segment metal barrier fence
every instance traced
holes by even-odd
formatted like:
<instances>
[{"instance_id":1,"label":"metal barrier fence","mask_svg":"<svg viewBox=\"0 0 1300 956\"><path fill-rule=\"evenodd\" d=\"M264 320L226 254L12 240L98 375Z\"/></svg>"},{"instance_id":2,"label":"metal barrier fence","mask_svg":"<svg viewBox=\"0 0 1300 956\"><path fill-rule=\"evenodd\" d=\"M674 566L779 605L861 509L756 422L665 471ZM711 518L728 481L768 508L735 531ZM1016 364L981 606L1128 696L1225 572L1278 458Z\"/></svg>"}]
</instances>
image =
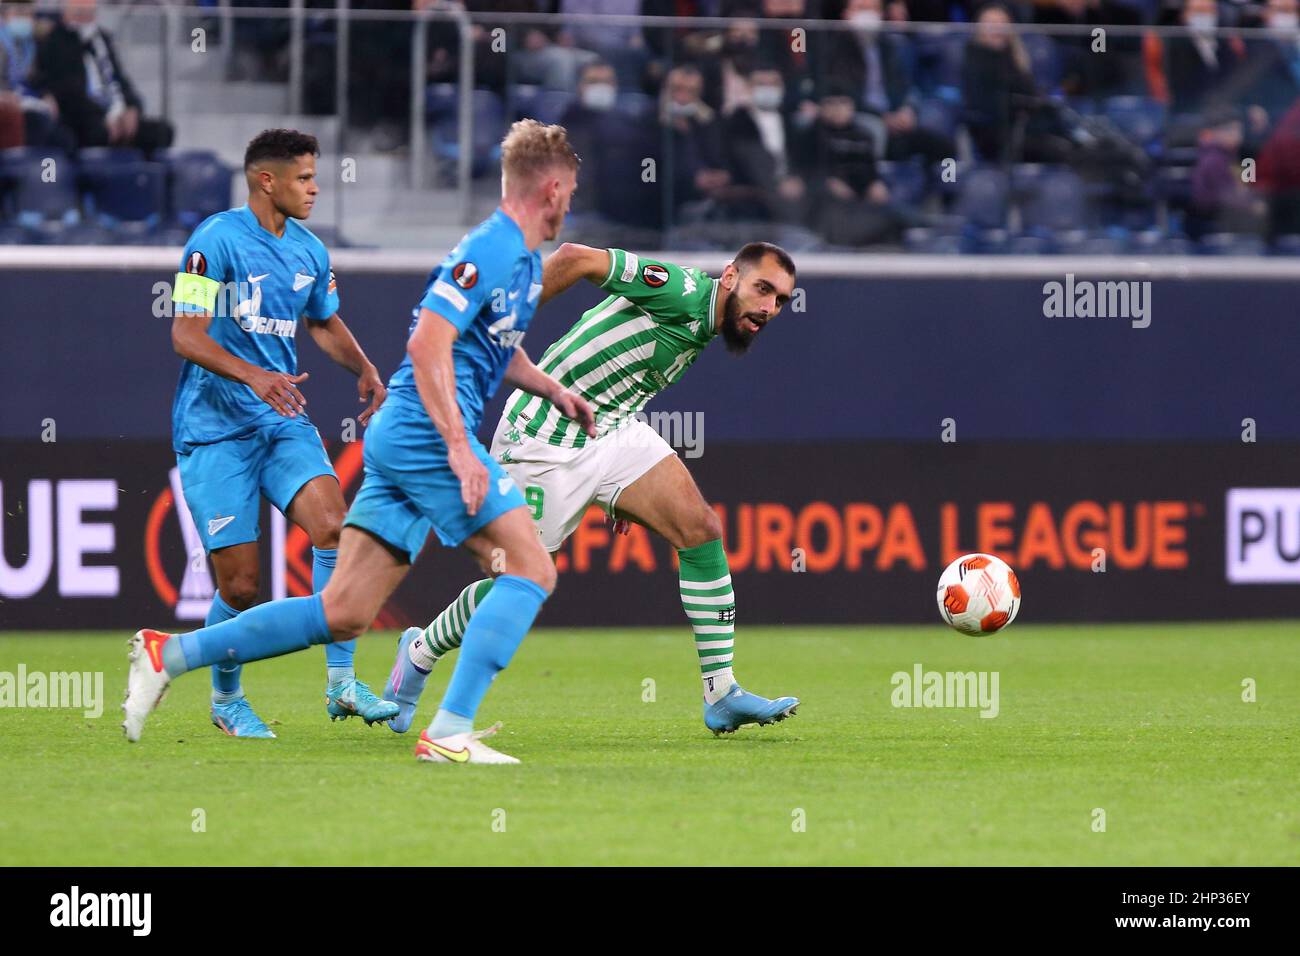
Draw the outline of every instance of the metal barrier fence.
<instances>
[{"instance_id":1,"label":"metal barrier fence","mask_svg":"<svg viewBox=\"0 0 1300 956\"><path fill-rule=\"evenodd\" d=\"M538 13L471 13L453 5L435 5L415 11L353 10L349 0L339 0L334 8L308 8L303 0L290 0L287 8L236 8L227 0L221 0L216 8L168 3L133 3L103 8L107 20L125 23L152 18L160 21L158 59L161 111L165 118L174 114L181 52L190 48L193 24L215 18L222 30L218 55L227 69L234 53L234 33L237 23L275 20L287 25L287 95L290 114L302 114L305 100L308 24L322 24L333 33L334 118L339 132L335 146L341 153L348 148L348 129L355 118L348 107L354 67L352 33L358 24L401 23L411 27L409 60L403 66L409 78L409 110L405 122L409 139L408 182L412 189L427 190L432 156L427 102L430 31L437 24L451 25L457 38L454 90L455 142L446 144L445 156L454 157L454 182L459 217L466 225L476 218L474 187L476 134L481 139L485 131L476 131L475 88L483 36L492 37L492 50L509 60L524 47L520 38L532 27L592 26L593 20ZM1109 26L1016 24L1002 29L1022 37L1094 38L1099 28L1110 41L1130 43L1129 56L1141 38L1171 39L1191 36L1240 41L1289 38L1295 35L1262 28L1228 27L1198 31L1182 26L1126 24ZM607 15L599 18L599 28L637 28L647 37L655 35L661 63L659 74L694 56L681 32L700 34L736 29L737 18L705 17L654 17ZM857 27L844 20L751 18L745 21L761 33L786 32L793 44L832 34L851 34ZM999 27L969 23L919 23L886 21L880 28L884 34L921 40L962 40ZM673 196L672 152L667 151L661 194L665 221L675 222L680 198ZM511 63L506 62L507 104L512 90ZM183 143L186 148L206 148L208 143ZM515 110L506 109L506 122Z\"/></svg>"}]
</instances>

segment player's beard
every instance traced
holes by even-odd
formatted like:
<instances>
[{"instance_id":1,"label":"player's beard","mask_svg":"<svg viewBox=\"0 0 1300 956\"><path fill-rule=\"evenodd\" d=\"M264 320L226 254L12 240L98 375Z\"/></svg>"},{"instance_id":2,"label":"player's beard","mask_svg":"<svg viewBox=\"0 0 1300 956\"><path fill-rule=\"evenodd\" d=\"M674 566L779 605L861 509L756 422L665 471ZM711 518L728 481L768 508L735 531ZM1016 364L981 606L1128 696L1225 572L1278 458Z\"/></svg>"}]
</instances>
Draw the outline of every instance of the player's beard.
<instances>
[{"instance_id":1,"label":"player's beard","mask_svg":"<svg viewBox=\"0 0 1300 956\"><path fill-rule=\"evenodd\" d=\"M741 316L740 305L737 296L733 294L727 298L724 304L721 332L728 351L738 355L745 353L752 344L757 332L751 333L741 327Z\"/></svg>"}]
</instances>

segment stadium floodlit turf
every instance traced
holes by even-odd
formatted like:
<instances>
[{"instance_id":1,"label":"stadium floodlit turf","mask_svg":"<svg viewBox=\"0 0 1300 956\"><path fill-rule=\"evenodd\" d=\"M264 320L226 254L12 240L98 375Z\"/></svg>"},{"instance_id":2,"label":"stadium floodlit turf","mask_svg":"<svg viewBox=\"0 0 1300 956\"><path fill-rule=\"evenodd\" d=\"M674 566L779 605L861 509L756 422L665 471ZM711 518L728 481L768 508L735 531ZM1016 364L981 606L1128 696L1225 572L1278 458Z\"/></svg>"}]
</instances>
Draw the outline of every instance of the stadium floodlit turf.
<instances>
[{"instance_id":1,"label":"stadium floodlit turf","mask_svg":"<svg viewBox=\"0 0 1300 956\"><path fill-rule=\"evenodd\" d=\"M0 672L104 671L104 714L96 720L69 709L0 709L0 760L6 787L0 806L0 864L419 865L456 864L1300 864L1300 658L1294 624L1235 623L1191 626L1013 626L1005 635L980 641L936 627L744 628L738 632L738 672L748 688L767 695L798 694L804 703L794 720L716 740L703 726L688 629L535 631L487 698L482 718L505 723L494 744L524 761L518 767L460 767L417 763L410 752L451 671L440 664L412 732L404 736L354 720L330 724L323 705L324 655L314 650L247 667L243 679L251 701L280 737L273 741L227 739L207 721L208 674L189 675L174 685L137 745L126 744L119 729L127 634L37 633L0 635ZM925 670L998 672L999 713L983 719L977 709L894 708L892 674ZM379 691L391 663L395 635L371 634L359 642L360 675ZM1256 702L1242 701L1246 678L1256 681Z\"/></svg>"}]
</instances>

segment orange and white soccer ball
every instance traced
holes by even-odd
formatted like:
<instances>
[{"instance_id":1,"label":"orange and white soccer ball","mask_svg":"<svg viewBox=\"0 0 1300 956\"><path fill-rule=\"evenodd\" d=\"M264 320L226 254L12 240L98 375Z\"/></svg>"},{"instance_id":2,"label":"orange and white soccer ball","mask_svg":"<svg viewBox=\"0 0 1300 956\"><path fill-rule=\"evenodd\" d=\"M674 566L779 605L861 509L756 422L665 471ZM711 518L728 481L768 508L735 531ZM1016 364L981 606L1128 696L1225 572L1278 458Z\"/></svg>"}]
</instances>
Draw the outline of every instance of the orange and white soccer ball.
<instances>
[{"instance_id":1,"label":"orange and white soccer ball","mask_svg":"<svg viewBox=\"0 0 1300 956\"><path fill-rule=\"evenodd\" d=\"M992 555L976 553L964 555L952 562L941 575L937 591L937 604L943 620L961 633L978 636L991 634L1008 626L1015 619L1021 603L1021 590L1016 574L1007 563Z\"/></svg>"}]
</instances>

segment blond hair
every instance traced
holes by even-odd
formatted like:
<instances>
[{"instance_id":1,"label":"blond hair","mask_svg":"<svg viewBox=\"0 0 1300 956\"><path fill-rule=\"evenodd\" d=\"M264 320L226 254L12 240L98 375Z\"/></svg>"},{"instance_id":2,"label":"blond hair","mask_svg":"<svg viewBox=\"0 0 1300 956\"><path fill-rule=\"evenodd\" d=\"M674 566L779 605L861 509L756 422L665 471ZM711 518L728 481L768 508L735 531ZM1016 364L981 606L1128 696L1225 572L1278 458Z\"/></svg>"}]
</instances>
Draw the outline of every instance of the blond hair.
<instances>
[{"instance_id":1,"label":"blond hair","mask_svg":"<svg viewBox=\"0 0 1300 956\"><path fill-rule=\"evenodd\" d=\"M502 143L502 170L504 182L528 190L541 174L557 167L576 171L580 162L568 140L565 128L559 125L547 125L530 118L514 122Z\"/></svg>"}]
</instances>

